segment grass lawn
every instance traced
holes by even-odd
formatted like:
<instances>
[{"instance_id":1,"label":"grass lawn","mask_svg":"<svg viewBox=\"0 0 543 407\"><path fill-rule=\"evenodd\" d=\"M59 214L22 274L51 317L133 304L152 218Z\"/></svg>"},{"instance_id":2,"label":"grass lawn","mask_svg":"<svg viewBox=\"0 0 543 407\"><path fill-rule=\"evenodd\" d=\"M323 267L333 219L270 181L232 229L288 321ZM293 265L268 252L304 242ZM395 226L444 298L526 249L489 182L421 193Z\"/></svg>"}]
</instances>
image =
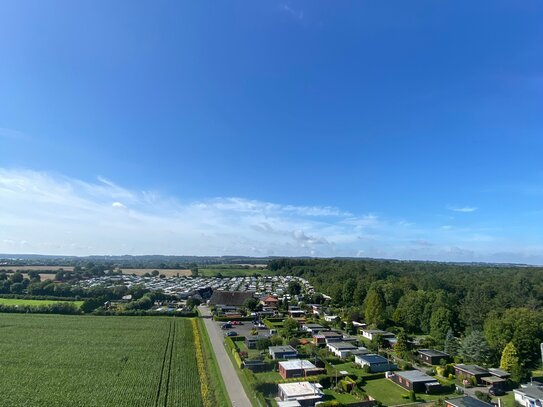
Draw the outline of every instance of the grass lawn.
<instances>
[{"instance_id":1,"label":"grass lawn","mask_svg":"<svg viewBox=\"0 0 543 407\"><path fill-rule=\"evenodd\" d=\"M513 407L515 406L515 402L514 395L513 391L510 391L506 393L506 395L499 397L494 397L493 396L492 401L497 403L500 398L502 407Z\"/></svg>"},{"instance_id":2,"label":"grass lawn","mask_svg":"<svg viewBox=\"0 0 543 407\"><path fill-rule=\"evenodd\" d=\"M375 375L375 373L368 373L364 371L365 370L361 368L353 362L346 362L348 363L338 364L334 364L333 366L339 371L346 371L350 373L350 374L354 374L358 377L363 377L368 376ZM335 373L335 372L334 368L330 372Z\"/></svg>"},{"instance_id":3,"label":"grass lawn","mask_svg":"<svg viewBox=\"0 0 543 407\"><path fill-rule=\"evenodd\" d=\"M237 341L236 343L238 347L240 350L241 351L247 352L249 358L254 358L260 356L260 351L256 349L249 349L245 343L244 341Z\"/></svg>"},{"instance_id":4,"label":"grass lawn","mask_svg":"<svg viewBox=\"0 0 543 407\"><path fill-rule=\"evenodd\" d=\"M383 404L388 406L400 404L406 404L410 401L401 397L409 392L407 390L396 384L388 379L377 379L375 380L368 380L364 388L367 394L382 402ZM431 395L417 393L417 402L427 402L450 397L454 395L454 393L446 393Z\"/></svg>"},{"instance_id":5,"label":"grass lawn","mask_svg":"<svg viewBox=\"0 0 543 407\"><path fill-rule=\"evenodd\" d=\"M280 381L283 380L283 379L278 372L274 372L273 371L269 372L265 372L255 373L255 375L259 380L270 383L275 383Z\"/></svg>"},{"instance_id":6,"label":"grass lawn","mask_svg":"<svg viewBox=\"0 0 543 407\"><path fill-rule=\"evenodd\" d=\"M409 403L409 400L402 398L402 395L406 394L409 392L387 379L368 380L365 386L364 384L364 390L366 393L387 406Z\"/></svg>"},{"instance_id":7,"label":"grass lawn","mask_svg":"<svg viewBox=\"0 0 543 407\"><path fill-rule=\"evenodd\" d=\"M324 392L323 402L324 401L329 401L336 400L343 404L347 404L359 401L361 400L357 398L350 394L340 393L330 389L326 389L322 391Z\"/></svg>"},{"instance_id":8,"label":"grass lawn","mask_svg":"<svg viewBox=\"0 0 543 407\"><path fill-rule=\"evenodd\" d=\"M54 300L42 300L20 299L4 298L0 298L0 304L10 306L41 306L54 304L59 303L64 303L64 301ZM83 304L83 301L68 301L79 307Z\"/></svg>"}]
</instances>

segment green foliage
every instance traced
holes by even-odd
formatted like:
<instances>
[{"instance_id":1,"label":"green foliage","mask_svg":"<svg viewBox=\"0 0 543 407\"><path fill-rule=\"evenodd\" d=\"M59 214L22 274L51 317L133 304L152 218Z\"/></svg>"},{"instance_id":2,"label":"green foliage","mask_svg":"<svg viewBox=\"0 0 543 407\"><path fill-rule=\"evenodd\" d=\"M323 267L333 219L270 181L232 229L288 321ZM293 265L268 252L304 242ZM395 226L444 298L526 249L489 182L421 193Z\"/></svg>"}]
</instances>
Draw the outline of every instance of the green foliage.
<instances>
[{"instance_id":1,"label":"green foliage","mask_svg":"<svg viewBox=\"0 0 543 407\"><path fill-rule=\"evenodd\" d=\"M453 357L457 356L459 353L460 345L458 340L454 335L453 331L450 328L445 337L444 346L444 352L448 354Z\"/></svg>"},{"instance_id":2,"label":"green foliage","mask_svg":"<svg viewBox=\"0 0 543 407\"><path fill-rule=\"evenodd\" d=\"M430 321L430 335L437 340L441 342L444 341L448 332L451 328L453 323L453 316L452 312L448 309L443 307L439 307L432 313Z\"/></svg>"},{"instance_id":3,"label":"green foliage","mask_svg":"<svg viewBox=\"0 0 543 407\"><path fill-rule=\"evenodd\" d=\"M381 293L377 289L373 288L369 292L364 302L365 317L366 323L371 324L377 326L381 326L384 324L386 316L385 311L385 305L383 297Z\"/></svg>"},{"instance_id":4,"label":"green foliage","mask_svg":"<svg viewBox=\"0 0 543 407\"><path fill-rule=\"evenodd\" d=\"M463 357L464 361L469 362L481 364L485 364L489 361L490 357L490 349L483 335L480 331L473 331L462 340L460 352L462 357Z\"/></svg>"},{"instance_id":5,"label":"green foliage","mask_svg":"<svg viewBox=\"0 0 543 407\"><path fill-rule=\"evenodd\" d=\"M291 338L298 332L299 326L298 322L294 319L292 318L288 318L284 321L283 326L281 330L281 335L286 338L289 339Z\"/></svg>"},{"instance_id":6,"label":"green foliage","mask_svg":"<svg viewBox=\"0 0 543 407\"><path fill-rule=\"evenodd\" d=\"M485 335L489 344L497 357L502 354L503 350L509 342L512 342L516 349L520 360L527 366L535 366L539 361L539 345L542 341L543 335L543 312L526 308L514 308L499 312L492 312L485 323Z\"/></svg>"}]
</instances>

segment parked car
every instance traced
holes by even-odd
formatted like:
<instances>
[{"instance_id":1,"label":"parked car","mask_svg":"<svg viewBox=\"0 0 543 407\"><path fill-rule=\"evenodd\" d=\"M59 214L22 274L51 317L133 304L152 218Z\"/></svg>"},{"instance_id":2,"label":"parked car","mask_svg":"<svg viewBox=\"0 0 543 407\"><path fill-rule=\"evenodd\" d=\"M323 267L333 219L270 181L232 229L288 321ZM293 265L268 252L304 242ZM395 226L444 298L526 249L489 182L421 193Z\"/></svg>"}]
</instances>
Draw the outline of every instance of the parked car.
<instances>
[{"instance_id":1,"label":"parked car","mask_svg":"<svg viewBox=\"0 0 543 407\"><path fill-rule=\"evenodd\" d=\"M226 323L222 325L221 328L222 330L223 328L223 330L232 328L232 325L230 323Z\"/></svg>"},{"instance_id":2,"label":"parked car","mask_svg":"<svg viewBox=\"0 0 543 407\"><path fill-rule=\"evenodd\" d=\"M231 337L239 335L234 331L230 331L225 334L227 337Z\"/></svg>"},{"instance_id":3,"label":"parked car","mask_svg":"<svg viewBox=\"0 0 543 407\"><path fill-rule=\"evenodd\" d=\"M503 396L505 393L505 391L500 388L491 387L489 390L489 394L493 396Z\"/></svg>"}]
</instances>

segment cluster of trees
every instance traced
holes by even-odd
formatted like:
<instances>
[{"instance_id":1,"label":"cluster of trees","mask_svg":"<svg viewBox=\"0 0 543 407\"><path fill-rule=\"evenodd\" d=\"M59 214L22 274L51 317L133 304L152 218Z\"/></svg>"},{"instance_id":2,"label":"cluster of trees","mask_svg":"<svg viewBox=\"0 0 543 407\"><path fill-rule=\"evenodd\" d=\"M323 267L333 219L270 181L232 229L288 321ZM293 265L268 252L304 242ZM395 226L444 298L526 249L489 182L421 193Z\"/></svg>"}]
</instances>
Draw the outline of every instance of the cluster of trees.
<instances>
[{"instance_id":1,"label":"cluster of trees","mask_svg":"<svg viewBox=\"0 0 543 407\"><path fill-rule=\"evenodd\" d=\"M310 259L277 259L270 262L269 268L279 273L304 277L314 285L315 289L332 297L330 305L340 307L354 320L363 319L367 323L376 327L404 331L408 334L426 334L432 337L434 346L442 348L467 362L499 365L505 354L522 368L536 366L539 362L539 343L543 342L543 280L542 276L543 268L487 265L465 265L423 262L409 262L365 260Z\"/></svg>"}]
</instances>

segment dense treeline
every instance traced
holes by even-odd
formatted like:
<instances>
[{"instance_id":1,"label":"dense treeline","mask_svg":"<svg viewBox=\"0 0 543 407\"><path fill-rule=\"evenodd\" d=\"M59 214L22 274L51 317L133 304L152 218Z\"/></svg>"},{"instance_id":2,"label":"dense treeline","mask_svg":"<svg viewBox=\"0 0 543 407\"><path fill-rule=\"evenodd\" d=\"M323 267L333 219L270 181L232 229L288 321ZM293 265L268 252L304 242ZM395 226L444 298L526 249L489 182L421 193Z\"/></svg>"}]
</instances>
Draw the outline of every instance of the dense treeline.
<instances>
[{"instance_id":1,"label":"dense treeline","mask_svg":"<svg viewBox=\"0 0 543 407\"><path fill-rule=\"evenodd\" d=\"M473 264L467 265L421 262L408 262L365 260L352 261L333 259L278 259L270 262L269 268L280 273L304 277L314 285L315 289L332 297L331 305L344 308L354 319L361 317L367 323L376 327L396 330L401 329L410 334L429 334L438 347L453 347L450 341L460 337L464 346L451 353L464 354L464 359L473 362L498 364L507 345L511 343L523 366L534 366L540 362L539 345L543 340L543 268Z\"/></svg>"}]
</instances>

